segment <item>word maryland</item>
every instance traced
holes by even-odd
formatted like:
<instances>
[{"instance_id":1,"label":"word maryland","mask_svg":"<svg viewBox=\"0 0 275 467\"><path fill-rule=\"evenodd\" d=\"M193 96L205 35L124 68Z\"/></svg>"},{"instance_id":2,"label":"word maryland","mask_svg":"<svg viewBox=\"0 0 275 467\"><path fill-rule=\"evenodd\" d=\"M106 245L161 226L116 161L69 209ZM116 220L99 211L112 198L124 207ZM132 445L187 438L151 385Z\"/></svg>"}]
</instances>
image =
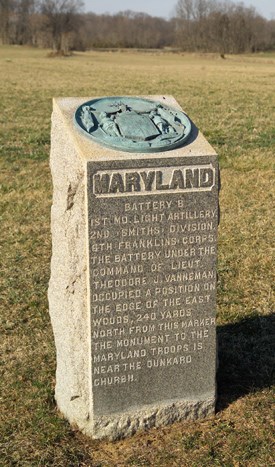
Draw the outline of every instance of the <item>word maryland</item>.
<instances>
[{"instance_id":1,"label":"word maryland","mask_svg":"<svg viewBox=\"0 0 275 467\"><path fill-rule=\"evenodd\" d=\"M93 177L93 193L98 197L118 196L131 195L140 195L152 193L156 194L160 194L167 190L171 193L182 192L211 191L215 183L215 170L211 163L206 165L178 167L169 167L154 169L119 170L115 171L114 170L98 171Z\"/></svg>"}]
</instances>

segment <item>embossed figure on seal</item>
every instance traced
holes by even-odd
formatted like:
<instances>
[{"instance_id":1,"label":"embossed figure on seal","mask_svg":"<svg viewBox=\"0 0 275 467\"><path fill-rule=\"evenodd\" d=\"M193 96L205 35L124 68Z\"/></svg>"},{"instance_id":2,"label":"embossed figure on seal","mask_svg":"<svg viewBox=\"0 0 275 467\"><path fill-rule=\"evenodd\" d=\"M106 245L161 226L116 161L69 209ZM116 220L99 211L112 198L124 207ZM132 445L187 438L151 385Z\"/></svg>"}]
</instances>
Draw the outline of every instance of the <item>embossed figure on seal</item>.
<instances>
[{"instance_id":1,"label":"embossed figure on seal","mask_svg":"<svg viewBox=\"0 0 275 467\"><path fill-rule=\"evenodd\" d=\"M85 103L78 108L75 114L75 123L78 129L88 137L98 143L111 148L131 152L158 152L176 148L186 143L191 133L192 127L190 120L185 113L172 108L161 103L145 99L130 97L111 97L107 98L96 99Z\"/></svg>"}]
</instances>

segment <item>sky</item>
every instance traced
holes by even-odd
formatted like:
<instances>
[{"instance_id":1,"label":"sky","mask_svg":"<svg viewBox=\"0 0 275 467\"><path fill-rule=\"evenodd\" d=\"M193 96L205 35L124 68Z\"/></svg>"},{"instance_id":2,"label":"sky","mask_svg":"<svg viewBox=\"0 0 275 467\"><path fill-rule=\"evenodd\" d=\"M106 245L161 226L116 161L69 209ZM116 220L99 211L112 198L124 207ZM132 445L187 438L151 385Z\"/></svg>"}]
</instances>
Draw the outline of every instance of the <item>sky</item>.
<instances>
[{"instance_id":1,"label":"sky","mask_svg":"<svg viewBox=\"0 0 275 467\"><path fill-rule=\"evenodd\" d=\"M153 16L159 16L169 18L173 15L174 7L178 0L84 0L85 7L85 11L91 11L98 14L108 13L113 14L122 11L128 10L144 12ZM275 0L243 0L243 4L246 6L253 6L260 14L268 19L275 19Z\"/></svg>"}]
</instances>

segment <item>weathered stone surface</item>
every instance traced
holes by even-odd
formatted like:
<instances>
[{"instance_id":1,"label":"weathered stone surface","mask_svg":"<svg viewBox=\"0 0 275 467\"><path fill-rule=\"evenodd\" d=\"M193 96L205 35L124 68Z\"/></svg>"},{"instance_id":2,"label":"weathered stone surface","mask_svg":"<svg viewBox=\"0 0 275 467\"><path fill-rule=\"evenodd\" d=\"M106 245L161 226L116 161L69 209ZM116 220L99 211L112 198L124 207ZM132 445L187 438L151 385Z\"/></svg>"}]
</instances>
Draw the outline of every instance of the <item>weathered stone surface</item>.
<instances>
[{"instance_id":1,"label":"weathered stone surface","mask_svg":"<svg viewBox=\"0 0 275 467\"><path fill-rule=\"evenodd\" d=\"M84 137L74 128L73 117L75 109L90 98L55 99L52 121L51 167L53 179L52 234L53 247L49 296L49 305L57 352L56 398L59 409L69 421L93 437L116 439L133 434L138 430L182 420L196 419L214 413L215 404L216 339L215 320L216 280L216 253L218 214L218 170L216 153L194 126L193 135L184 147L158 154L131 154L102 147ZM179 108L174 98L157 96L153 98Z\"/></svg>"},{"instance_id":2,"label":"weathered stone surface","mask_svg":"<svg viewBox=\"0 0 275 467\"><path fill-rule=\"evenodd\" d=\"M100 417L97 418L92 434L95 439L107 438L111 440L115 440L130 436L134 434L138 431L166 425L175 422L200 419L213 414L213 408L215 405L215 398L199 401L183 401L171 403L168 401L164 404L156 406L150 406L144 410L129 411L125 413ZM91 434L88 430L86 434Z\"/></svg>"}]
</instances>

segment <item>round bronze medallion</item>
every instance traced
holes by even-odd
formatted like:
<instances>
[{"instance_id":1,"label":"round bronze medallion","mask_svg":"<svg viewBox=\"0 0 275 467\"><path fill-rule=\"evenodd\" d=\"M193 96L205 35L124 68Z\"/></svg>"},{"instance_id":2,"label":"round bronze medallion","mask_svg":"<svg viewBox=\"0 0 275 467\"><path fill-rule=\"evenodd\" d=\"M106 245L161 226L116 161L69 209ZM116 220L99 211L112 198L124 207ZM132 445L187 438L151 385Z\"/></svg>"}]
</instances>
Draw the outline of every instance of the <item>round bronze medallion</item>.
<instances>
[{"instance_id":1,"label":"round bronze medallion","mask_svg":"<svg viewBox=\"0 0 275 467\"><path fill-rule=\"evenodd\" d=\"M81 105L75 112L75 124L85 135L98 143L110 148L130 152L160 152L176 148L184 144L190 135L192 127L191 122L186 114L162 103L141 98L127 97L107 97L89 101Z\"/></svg>"}]
</instances>

